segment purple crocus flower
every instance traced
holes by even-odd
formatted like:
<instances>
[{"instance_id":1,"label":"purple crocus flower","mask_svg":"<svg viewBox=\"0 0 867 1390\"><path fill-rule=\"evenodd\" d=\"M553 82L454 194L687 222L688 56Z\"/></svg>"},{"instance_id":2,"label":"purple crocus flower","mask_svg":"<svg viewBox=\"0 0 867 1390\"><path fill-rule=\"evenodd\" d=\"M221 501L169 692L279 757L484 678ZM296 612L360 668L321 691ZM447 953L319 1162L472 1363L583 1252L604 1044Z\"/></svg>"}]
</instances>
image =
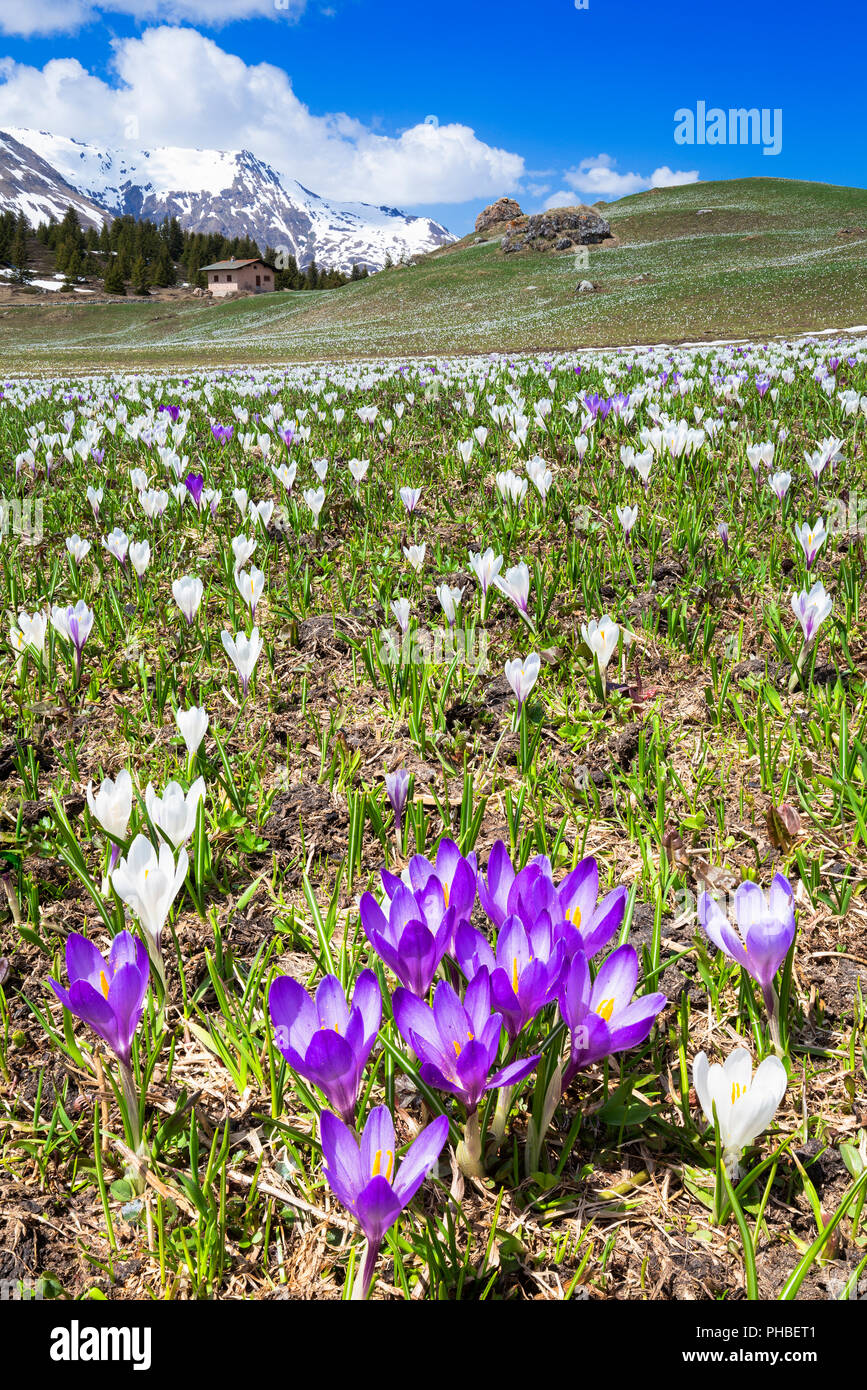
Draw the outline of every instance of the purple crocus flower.
<instances>
[{"instance_id":1,"label":"purple crocus flower","mask_svg":"<svg viewBox=\"0 0 867 1390\"><path fill-rule=\"evenodd\" d=\"M214 438L220 445L224 445L231 441L234 431L234 426L230 425L223 425L219 423L214 423L211 427L211 431Z\"/></svg>"},{"instance_id":2,"label":"purple crocus flower","mask_svg":"<svg viewBox=\"0 0 867 1390\"><path fill-rule=\"evenodd\" d=\"M425 1127L410 1146L396 1171L397 1146L392 1118L387 1106L378 1106L370 1112L360 1142L352 1130L329 1112L323 1112L319 1120L326 1179L336 1196L357 1220L367 1239L367 1251L352 1297L363 1299L367 1295L383 1238L413 1198L441 1153L448 1137L449 1123L446 1116L439 1116Z\"/></svg>"},{"instance_id":3,"label":"purple crocus flower","mask_svg":"<svg viewBox=\"0 0 867 1390\"><path fill-rule=\"evenodd\" d=\"M721 522L717 524L717 532L722 542L724 550L727 554L729 549L729 525L725 522Z\"/></svg>"},{"instance_id":4,"label":"purple crocus flower","mask_svg":"<svg viewBox=\"0 0 867 1390\"><path fill-rule=\"evenodd\" d=\"M730 923L719 905L706 893L702 894L698 906L699 922L714 945L731 959L737 962L760 985L772 1027L776 1033L778 1003L774 987L774 979L792 944L795 934L794 895L790 884L784 875L777 873L773 878L768 896L753 882L743 882L735 892L735 911L737 927Z\"/></svg>"},{"instance_id":5,"label":"purple crocus flower","mask_svg":"<svg viewBox=\"0 0 867 1390\"><path fill-rule=\"evenodd\" d=\"M169 404L161 404L158 408L158 412L164 412L169 414L172 421L174 424L178 421L180 413L180 409L178 406Z\"/></svg>"},{"instance_id":6,"label":"purple crocus flower","mask_svg":"<svg viewBox=\"0 0 867 1390\"><path fill-rule=\"evenodd\" d=\"M766 393L770 386L770 378L762 376L756 378L755 383L756 389L759 396L761 399Z\"/></svg>"},{"instance_id":7,"label":"purple crocus flower","mask_svg":"<svg viewBox=\"0 0 867 1390\"><path fill-rule=\"evenodd\" d=\"M203 475L191 473L184 480L185 485L190 493L197 509L200 508L202 494L204 486L204 480Z\"/></svg>"},{"instance_id":8,"label":"purple crocus flower","mask_svg":"<svg viewBox=\"0 0 867 1390\"><path fill-rule=\"evenodd\" d=\"M332 1106L348 1124L353 1124L361 1080L381 1022L382 1004L379 984L374 971L366 970L358 976L350 1009L341 983L334 975L326 975L318 986L314 1002L300 983L291 977L281 976L273 981L269 994L269 1007L278 1048L291 1067L323 1091Z\"/></svg>"},{"instance_id":9,"label":"purple crocus flower","mask_svg":"<svg viewBox=\"0 0 867 1390\"><path fill-rule=\"evenodd\" d=\"M410 775L406 769L400 768L393 772L386 774L385 781L386 792L394 814L396 838L401 839L403 821L403 814L407 803L410 781Z\"/></svg>"},{"instance_id":10,"label":"purple crocus flower","mask_svg":"<svg viewBox=\"0 0 867 1390\"><path fill-rule=\"evenodd\" d=\"M141 1018L149 979L149 966L147 950L142 942L129 932L123 931L114 937L107 960L83 935L71 933L66 942L66 961L69 986L67 991L51 977L49 982L61 1004L95 1031L112 1050L125 1068L130 1069L132 1041Z\"/></svg>"},{"instance_id":11,"label":"purple crocus flower","mask_svg":"<svg viewBox=\"0 0 867 1390\"><path fill-rule=\"evenodd\" d=\"M499 932L495 955L483 934L466 925L457 929L455 952L461 971L470 980L483 968L489 969L494 1007L502 1014L510 1039L516 1039L523 1027L556 998L566 960L565 942L556 938L549 914L543 912L528 929L517 915L508 917Z\"/></svg>"},{"instance_id":12,"label":"purple crocus flower","mask_svg":"<svg viewBox=\"0 0 867 1390\"><path fill-rule=\"evenodd\" d=\"M440 893L444 909L454 908L454 931L462 923L470 920L476 897L477 860L474 852L464 858L454 840L446 838L439 843L434 864L421 854L414 855L407 866L404 878L399 878L383 869L380 875L386 892L390 898L402 882L417 894Z\"/></svg>"},{"instance_id":13,"label":"purple crocus flower","mask_svg":"<svg viewBox=\"0 0 867 1390\"><path fill-rule=\"evenodd\" d=\"M603 949L622 925L628 894L625 885L615 889L598 902L599 875L597 861L590 856L579 862L558 887L554 886L550 861L544 856L538 856L516 875L505 845L499 840L492 848L488 864L487 883L481 873L477 874L478 895L483 909L492 922L501 927L509 916L518 915L528 928L543 912L548 915L564 945L568 957L580 949L591 957Z\"/></svg>"},{"instance_id":14,"label":"purple crocus flower","mask_svg":"<svg viewBox=\"0 0 867 1390\"><path fill-rule=\"evenodd\" d=\"M421 997L426 995L453 936L455 913L454 907L445 908L441 884L432 877L422 891L414 894L400 879L388 904L388 918L371 892L364 893L360 902L360 916L368 940L384 962L409 990Z\"/></svg>"},{"instance_id":15,"label":"purple crocus flower","mask_svg":"<svg viewBox=\"0 0 867 1390\"><path fill-rule=\"evenodd\" d=\"M563 1076L564 1090L578 1071L607 1056L639 1045L648 1037L656 1017L668 1001L663 993L653 993L632 1001L639 970L637 954L628 943L613 952L606 959L592 983L587 958L582 951L575 954L564 977L559 1003L561 1015L571 1034L570 1058Z\"/></svg>"},{"instance_id":16,"label":"purple crocus flower","mask_svg":"<svg viewBox=\"0 0 867 1390\"><path fill-rule=\"evenodd\" d=\"M504 1020L499 1013L491 1013L491 975L483 966L468 984L463 1004L451 984L442 979L437 985L432 1009L407 989L398 989L393 996L394 1017L399 1031L421 1062L420 1078L428 1084L457 1096L470 1114L475 1111L483 1095L489 1090L516 1084L534 1069L539 1059L538 1055L518 1060L491 1074L496 1061Z\"/></svg>"},{"instance_id":17,"label":"purple crocus flower","mask_svg":"<svg viewBox=\"0 0 867 1390\"><path fill-rule=\"evenodd\" d=\"M277 434L287 448L291 448L294 438L295 432L292 426L277 427Z\"/></svg>"},{"instance_id":18,"label":"purple crocus flower","mask_svg":"<svg viewBox=\"0 0 867 1390\"><path fill-rule=\"evenodd\" d=\"M91 459L98 465L103 464L105 452L104 449L92 448L91 451Z\"/></svg>"}]
</instances>

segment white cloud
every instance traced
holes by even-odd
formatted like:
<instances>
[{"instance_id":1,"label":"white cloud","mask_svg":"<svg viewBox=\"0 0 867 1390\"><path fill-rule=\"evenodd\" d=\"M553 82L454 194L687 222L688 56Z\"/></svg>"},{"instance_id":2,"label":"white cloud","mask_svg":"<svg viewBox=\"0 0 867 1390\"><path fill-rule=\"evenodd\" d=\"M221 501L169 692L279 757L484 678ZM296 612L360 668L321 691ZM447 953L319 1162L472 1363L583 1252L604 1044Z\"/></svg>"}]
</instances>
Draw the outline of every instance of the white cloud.
<instances>
[{"instance_id":1,"label":"white cloud","mask_svg":"<svg viewBox=\"0 0 867 1390\"><path fill-rule=\"evenodd\" d=\"M92 3L88 0L0 0L0 32L27 37L38 34L71 33L100 19L100 12L128 15L140 21L150 20L201 23L213 29L234 21L258 17L276 19L296 18L304 10L305 0L96 0Z\"/></svg>"},{"instance_id":2,"label":"white cloud","mask_svg":"<svg viewBox=\"0 0 867 1390\"><path fill-rule=\"evenodd\" d=\"M294 93L288 73L271 63L248 64L193 28L160 26L114 42L115 86L92 74L75 59L52 59L41 69L0 59L0 127L34 127L113 148L171 146L247 150L324 197L408 206L468 201L515 191L525 170L522 156L485 144L468 125L420 123L396 136L381 135L343 112L316 116ZM218 8L227 9L230 0L213 0Z\"/></svg>"},{"instance_id":3,"label":"white cloud","mask_svg":"<svg viewBox=\"0 0 867 1390\"><path fill-rule=\"evenodd\" d=\"M698 181L699 171L675 171L666 166L661 166L648 176L632 172L619 174L616 170L616 161L609 155L602 153L594 157L586 158L574 168L565 171L563 176L570 188L590 196L593 202L601 199L614 200L654 187L667 187L688 184ZM545 206L552 207L558 205L549 199Z\"/></svg>"}]
</instances>

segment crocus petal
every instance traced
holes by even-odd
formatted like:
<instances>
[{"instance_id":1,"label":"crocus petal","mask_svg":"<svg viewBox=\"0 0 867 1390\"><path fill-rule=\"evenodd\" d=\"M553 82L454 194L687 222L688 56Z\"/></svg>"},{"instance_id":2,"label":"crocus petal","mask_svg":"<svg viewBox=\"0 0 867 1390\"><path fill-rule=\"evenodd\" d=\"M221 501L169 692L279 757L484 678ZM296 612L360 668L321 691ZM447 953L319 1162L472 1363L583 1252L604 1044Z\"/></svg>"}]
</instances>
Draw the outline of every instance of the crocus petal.
<instances>
[{"instance_id":1,"label":"crocus petal","mask_svg":"<svg viewBox=\"0 0 867 1390\"><path fill-rule=\"evenodd\" d=\"M794 938L795 930L794 922L781 922L775 919L763 919L751 926L747 933L746 946L749 973L755 978L763 989L767 989L771 984L778 969L785 959Z\"/></svg>"},{"instance_id":2,"label":"crocus petal","mask_svg":"<svg viewBox=\"0 0 867 1390\"><path fill-rule=\"evenodd\" d=\"M323 1111L320 1116L320 1133L326 1176L330 1185L342 1203L354 1212L357 1197L365 1183L367 1175L363 1176L358 1145L355 1135L342 1121L328 1111Z\"/></svg>"},{"instance_id":3,"label":"crocus petal","mask_svg":"<svg viewBox=\"0 0 867 1390\"><path fill-rule=\"evenodd\" d=\"M442 1115L437 1117L421 1131L408 1150L402 1161L393 1186L403 1206L408 1205L440 1155L448 1137L449 1123L446 1116Z\"/></svg>"},{"instance_id":4,"label":"crocus petal","mask_svg":"<svg viewBox=\"0 0 867 1390\"><path fill-rule=\"evenodd\" d=\"M395 1021L402 1037L418 1054L418 1050L413 1040L413 1036L419 1038L425 1046L425 1056L441 1056L442 1044L432 1010L408 989L398 988L394 993L392 1003Z\"/></svg>"},{"instance_id":5,"label":"crocus petal","mask_svg":"<svg viewBox=\"0 0 867 1390\"><path fill-rule=\"evenodd\" d=\"M347 1122L351 1121L356 1103L359 1074L356 1055L348 1041L332 1030L323 1029L314 1035L304 1057L304 1072L325 1094L332 1105Z\"/></svg>"},{"instance_id":6,"label":"crocus petal","mask_svg":"<svg viewBox=\"0 0 867 1390\"><path fill-rule=\"evenodd\" d=\"M662 993L653 993L636 1000L613 1019L611 1029L611 1052L624 1051L639 1045L647 1039L657 1016L667 1003L667 997Z\"/></svg>"},{"instance_id":7,"label":"crocus petal","mask_svg":"<svg viewBox=\"0 0 867 1390\"><path fill-rule=\"evenodd\" d=\"M283 1050L283 1042L297 1052L304 1054L319 1024L316 1009L307 992L299 982L288 976L281 976L274 979L269 992L269 1007L278 1046Z\"/></svg>"},{"instance_id":8,"label":"crocus petal","mask_svg":"<svg viewBox=\"0 0 867 1390\"><path fill-rule=\"evenodd\" d=\"M81 934L73 933L67 938L66 949L66 957L67 973L70 985L79 980L87 981L94 989L100 990L100 976L106 972L107 962L95 946Z\"/></svg>"},{"instance_id":9,"label":"crocus petal","mask_svg":"<svg viewBox=\"0 0 867 1390\"><path fill-rule=\"evenodd\" d=\"M735 1103L730 1119L728 1136L729 1146L741 1148L750 1143L761 1134L771 1121L786 1091L788 1079L784 1065L777 1056L768 1056L759 1066L746 1095Z\"/></svg>"},{"instance_id":10,"label":"crocus petal","mask_svg":"<svg viewBox=\"0 0 867 1390\"><path fill-rule=\"evenodd\" d=\"M619 930L623 921L629 892L625 886L620 886L606 895L601 901L581 934L584 951L590 958L602 950Z\"/></svg>"},{"instance_id":11,"label":"crocus petal","mask_svg":"<svg viewBox=\"0 0 867 1390\"><path fill-rule=\"evenodd\" d=\"M379 1242L401 1214L402 1204L392 1187L383 1177L377 1176L372 1179L358 1195L355 1211L360 1224L370 1242Z\"/></svg>"},{"instance_id":12,"label":"crocus petal","mask_svg":"<svg viewBox=\"0 0 867 1390\"><path fill-rule=\"evenodd\" d=\"M483 909L488 918L497 925L501 925L507 914L508 897L515 875L507 849L503 841L497 841L492 848L489 857L486 882L480 871L477 877L477 891Z\"/></svg>"},{"instance_id":13,"label":"crocus petal","mask_svg":"<svg viewBox=\"0 0 867 1390\"><path fill-rule=\"evenodd\" d=\"M488 1082L488 1089L494 1089L505 1086L515 1085L534 1070L540 1058L540 1053L527 1058L516 1061L508 1065L493 1075Z\"/></svg>"},{"instance_id":14,"label":"crocus petal","mask_svg":"<svg viewBox=\"0 0 867 1390\"><path fill-rule=\"evenodd\" d=\"M358 976L352 1000L352 1014L358 1013L363 1023L363 1036L372 1040L378 1032L381 1025L382 1013L382 996L378 978L372 970L365 970Z\"/></svg>"},{"instance_id":15,"label":"crocus petal","mask_svg":"<svg viewBox=\"0 0 867 1390\"><path fill-rule=\"evenodd\" d=\"M605 1002L609 1001L608 1013L604 1016L608 1019L627 1007L635 990L639 968L637 955L633 947L625 944L608 956L601 967L592 988L590 1004L591 1009L596 1010Z\"/></svg>"},{"instance_id":16,"label":"crocus petal","mask_svg":"<svg viewBox=\"0 0 867 1390\"><path fill-rule=\"evenodd\" d=\"M335 975L326 975L320 983L316 991L315 1002L320 1028L332 1030L344 1035L349 1021L349 1010L342 985Z\"/></svg>"},{"instance_id":17,"label":"crocus petal","mask_svg":"<svg viewBox=\"0 0 867 1390\"><path fill-rule=\"evenodd\" d=\"M366 1122L360 1145L360 1162L365 1181L379 1175L383 1176L391 1184L395 1174L396 1162L396 1141L393 1120L388 1106L380 1105L371 1110ZM386 1161L390 1154L390 1164Z\"/></svg>"}]
</instances>

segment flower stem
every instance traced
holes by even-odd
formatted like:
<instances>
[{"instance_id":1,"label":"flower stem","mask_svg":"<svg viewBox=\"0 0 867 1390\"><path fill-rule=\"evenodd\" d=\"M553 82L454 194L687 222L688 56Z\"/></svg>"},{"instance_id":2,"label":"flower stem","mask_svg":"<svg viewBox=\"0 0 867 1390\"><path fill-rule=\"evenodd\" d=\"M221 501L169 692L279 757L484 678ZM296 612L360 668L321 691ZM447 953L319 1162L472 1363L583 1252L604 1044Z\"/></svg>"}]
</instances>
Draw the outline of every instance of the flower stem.
<instances>
[{"instance_id":1,"label":"flower stem","mask_svg":"<svg viewBox=\"0 0 867 1390\"><path fill-rule=\"evenodd\" d=\"M456 1150L456 1160L461 1171L465 1176L484 1177L485 1171L482 1158L480 1125L478 1109L476 1108L467 1117L463 1139L459 1143Z\"/></svg>"},{"instance_id":2,"label":"flower stem","mask_svg":"<svg viewBox=\"0 0 867 1390\"><path fill-rule=\"evenodd\" d=\"M356 1277L351 1297L352 1301L364 1301L367 1297L372 1282L381 1242L368 1239L365 1246L364 1256Z\"/></svg>"},{"instance_id":3,"label":"flower stem","mask_svg":"<svg viewBox=\"0 0 867 1390\"><path fill-rule=\"evenodd\" d=\"M130 1066L124 1062L120 1060L120 1072L124 1101L132 1142L131 1147L137 1156L141 1148L141 1133L139 1117L139 1096L134 1076Z\"/></svg>"}]
</instances>

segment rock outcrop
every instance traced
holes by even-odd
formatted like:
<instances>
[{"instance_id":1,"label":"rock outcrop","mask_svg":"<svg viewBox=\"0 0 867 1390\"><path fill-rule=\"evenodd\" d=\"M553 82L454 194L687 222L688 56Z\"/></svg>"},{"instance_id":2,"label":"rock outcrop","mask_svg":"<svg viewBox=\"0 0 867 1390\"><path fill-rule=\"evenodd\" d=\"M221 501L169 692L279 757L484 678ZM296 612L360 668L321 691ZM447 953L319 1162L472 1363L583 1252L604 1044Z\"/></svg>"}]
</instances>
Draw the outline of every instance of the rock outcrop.
<instances>
[{"instance_id":1,"label":"rock outcrop","mask_svg":"<svg viewBox=\"0 0 867 1390\"><path fill-rule=\"evenodd\" d=\"M581 205L567 208L555 209L514 220L507 228L502 241L503 253L522 251L567 251L577 246L602 243L611 236L609 223L591 208Z\"/></svg>"},{"instance_id":2,"label":"rock outcrop","mask_svg":"<svg viewBox=\"0 0 867 1390\"><path fill-rule=\"evenodd\" d=\"M500 228L505 224L524 215L517 201L506 197L502 197L492 204L487 206L477 217L475 225L476 234L490 233L494 228Z\"/></svg>"}]
</instances>

